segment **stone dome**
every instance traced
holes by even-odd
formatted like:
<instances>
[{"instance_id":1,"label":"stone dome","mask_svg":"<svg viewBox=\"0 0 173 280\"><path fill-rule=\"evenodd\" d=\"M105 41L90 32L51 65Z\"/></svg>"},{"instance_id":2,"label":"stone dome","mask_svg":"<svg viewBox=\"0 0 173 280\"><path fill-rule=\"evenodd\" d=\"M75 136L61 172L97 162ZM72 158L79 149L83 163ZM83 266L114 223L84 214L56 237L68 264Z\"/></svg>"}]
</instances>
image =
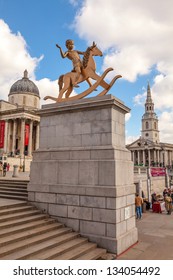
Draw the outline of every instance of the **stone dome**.
<instances>
[{"instance_id":1,"label":"stone dome","mask_svg":"<svg viewBox=\"0 0 173 280\"><path fill-rule=\"evenodd\" d=\"M13 94L25 93L34 95L38 97L39 97L39 91L37 86L30 80L29 81L28 74L27 70L25 70L24 73L24 77L21 79L17 81L11 86L10 91L8 96L12 95Z\"/></svg>"}]
</instances>

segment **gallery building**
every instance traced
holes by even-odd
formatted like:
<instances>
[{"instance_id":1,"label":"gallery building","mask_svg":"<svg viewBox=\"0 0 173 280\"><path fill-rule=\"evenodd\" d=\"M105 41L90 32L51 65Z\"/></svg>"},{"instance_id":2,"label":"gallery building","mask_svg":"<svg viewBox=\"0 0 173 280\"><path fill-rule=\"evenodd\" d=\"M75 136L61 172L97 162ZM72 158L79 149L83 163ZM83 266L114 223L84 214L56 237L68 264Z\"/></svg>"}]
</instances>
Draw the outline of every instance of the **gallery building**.
<instances>
[{"instance_id":1,"label":"gallery building","mask_svg":"<svg viewBox=\"0 0 173 280\"><path fill-rule=\"evenodd\" d=\"M40 117L38 113L38 109L40 108L40 97L38 88L28 77L28 73L25 69L23 78L15 82L11 87L8 96L8 101L0 100L0 155L6 154L9 156L13 156L17 155L21 157L25 155L31 157L33 151L39 147L39 131Z\"/></svg>"}]
</instances>

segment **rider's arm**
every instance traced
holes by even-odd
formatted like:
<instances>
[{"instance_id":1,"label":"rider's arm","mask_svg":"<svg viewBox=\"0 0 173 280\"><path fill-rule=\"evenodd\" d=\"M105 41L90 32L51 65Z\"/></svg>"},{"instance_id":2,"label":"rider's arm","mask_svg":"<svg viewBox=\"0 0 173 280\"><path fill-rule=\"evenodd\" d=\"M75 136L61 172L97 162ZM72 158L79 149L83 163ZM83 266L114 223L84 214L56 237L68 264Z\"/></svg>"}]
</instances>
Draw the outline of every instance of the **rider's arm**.
<instances>
[{"instance_id":1,"label":"rider's arm","mask_svg":"<svg viewBox=\"0 0 173 280\"><path fill-rule=\"evenodd\" d=\"M56 43L56 47L60 49L60 53L62 58L65 58L67 56L68 52L63 53L65 52L63 52L61 47L57 44Z\"/></svg>"},{"instance_id":2,"label":"rider's arm","mask_svg":"<svg viewBox=\"0 0 173 280\"><path fill-rule=\"evenodd\" d=\"M76 52L79 54L80 54L84 55L85 53L86 52L78 51Z\"/></svg>"}]
</instances>

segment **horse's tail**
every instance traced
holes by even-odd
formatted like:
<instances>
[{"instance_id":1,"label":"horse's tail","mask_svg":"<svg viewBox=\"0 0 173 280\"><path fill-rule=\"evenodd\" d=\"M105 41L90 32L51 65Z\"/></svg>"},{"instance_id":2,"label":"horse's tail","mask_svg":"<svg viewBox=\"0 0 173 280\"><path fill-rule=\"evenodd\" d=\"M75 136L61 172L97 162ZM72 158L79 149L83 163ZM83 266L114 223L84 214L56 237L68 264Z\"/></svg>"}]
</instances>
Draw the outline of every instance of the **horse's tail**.
<instances>
[{"instance_id":1,"label":"horse's tail","mask_svg":"<svg viewBox=\"0 0 173 280\"><path fill-rule=\"evenodd\" d=\"M61 75L59 78L58 83L59 87L59 91L62 89L63 85L63 79L64 75Z\"/></svg>"}]
</instances>

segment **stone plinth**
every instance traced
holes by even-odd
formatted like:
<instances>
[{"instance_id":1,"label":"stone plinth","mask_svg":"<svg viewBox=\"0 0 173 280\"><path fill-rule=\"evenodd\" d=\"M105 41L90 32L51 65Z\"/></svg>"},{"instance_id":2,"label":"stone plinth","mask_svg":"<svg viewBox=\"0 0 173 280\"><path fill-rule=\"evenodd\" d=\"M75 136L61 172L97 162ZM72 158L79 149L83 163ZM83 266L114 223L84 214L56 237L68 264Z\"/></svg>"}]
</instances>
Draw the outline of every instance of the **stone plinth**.
<instances>
[{"instance_id":1,"label":"stone plinth","mask_svg":"<svg viewBox=\"0 0 173 280\"><path fill-rule=\"evenodd\" d=\"M28 186L29 196L30 201L60 221L78 231L84 236L95 242L100 246L106 248L109 252L120 254L132 245L137 242L137 230L135 224L135 209L134 205L135 195L135 188L133 182L133 164L130 158L130 153L125 147L125 114L130 111L121 101L110 95L97 98L90 98L66 103L58 104L44 105L40 111L41 115L40 130L40 147L34 154L31 166L30 182Z\"/></svg>"}]
</instances>

